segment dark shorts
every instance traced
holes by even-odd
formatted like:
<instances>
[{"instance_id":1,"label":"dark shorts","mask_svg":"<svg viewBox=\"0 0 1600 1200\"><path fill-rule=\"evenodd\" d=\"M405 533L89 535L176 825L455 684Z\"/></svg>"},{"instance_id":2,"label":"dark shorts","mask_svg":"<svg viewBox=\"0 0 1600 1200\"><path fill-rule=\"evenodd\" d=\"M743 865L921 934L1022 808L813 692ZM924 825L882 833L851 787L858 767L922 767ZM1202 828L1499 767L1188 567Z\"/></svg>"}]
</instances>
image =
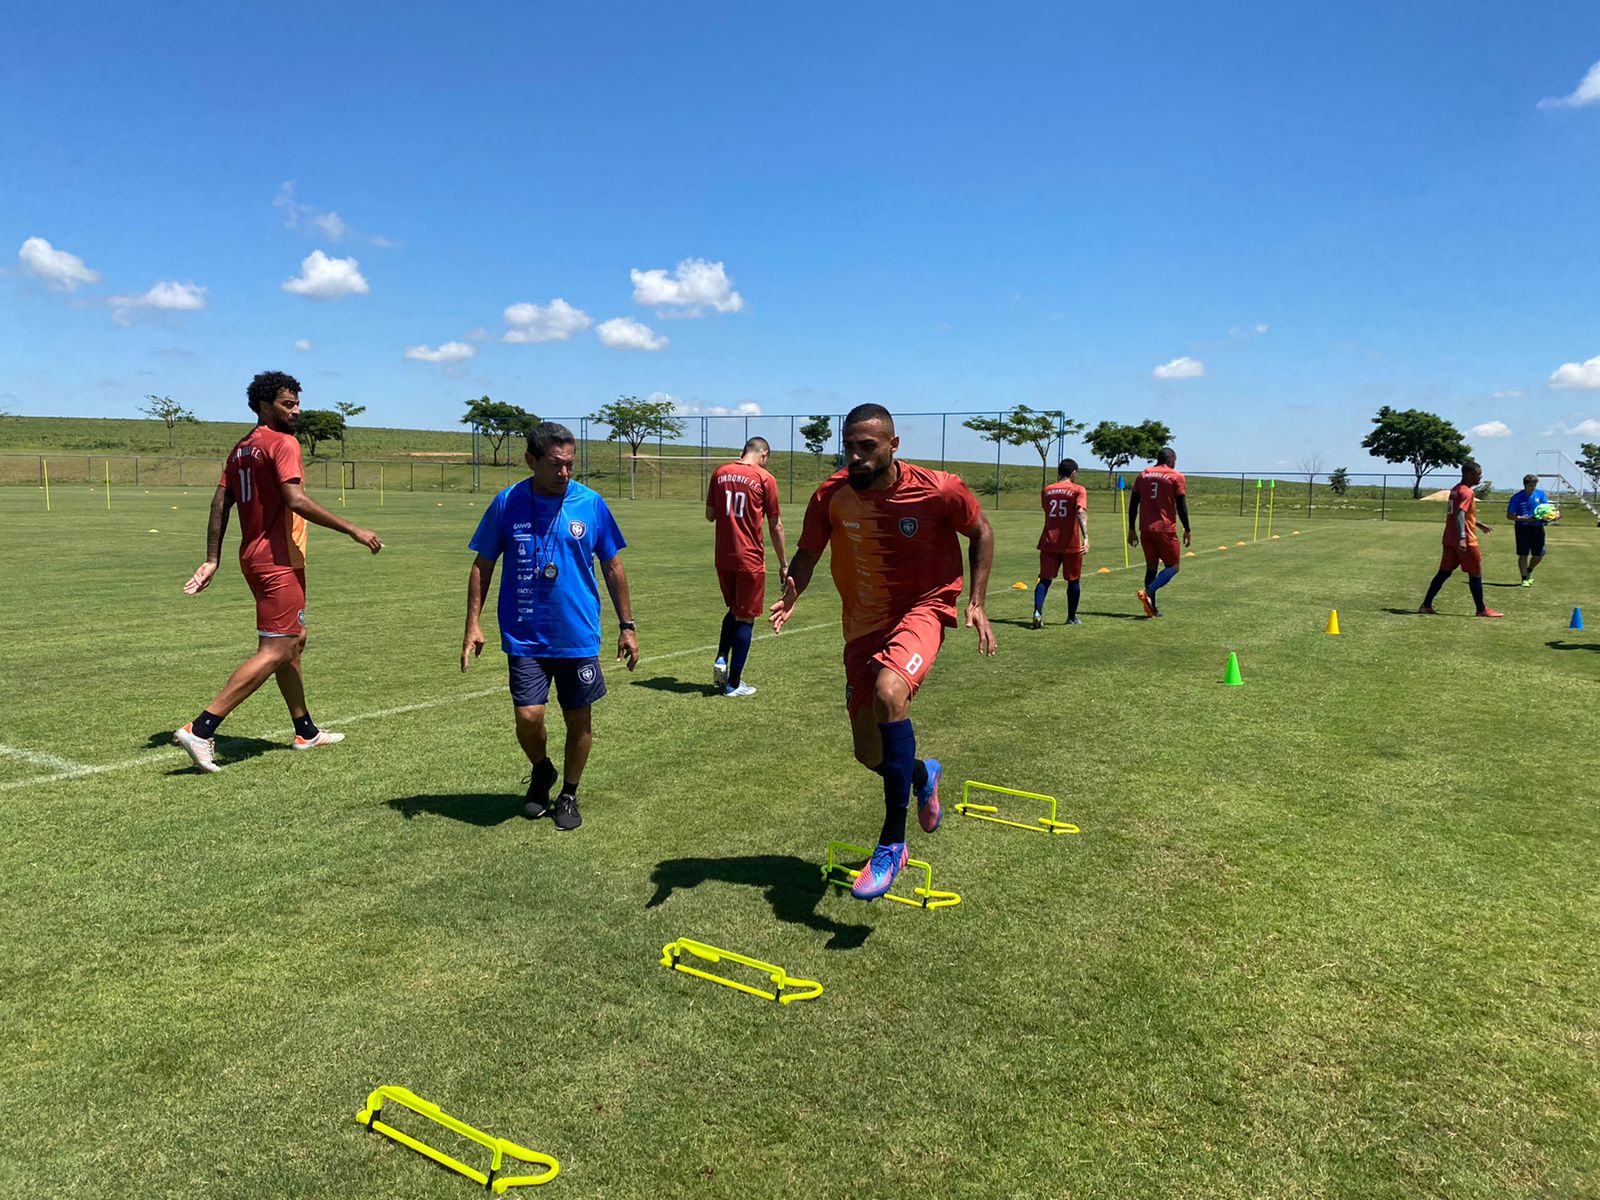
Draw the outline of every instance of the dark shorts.
<instances>
[{"instance_id":1,"label":"dark shorts","mask_svg":"<svg viewBox=\"0 0 1600 1200\"><path fill-rule=\"evenodd\" d=\"M1516 553L1520 556L1542 556L1545 552L1545 539L1546 529L1544 524L1526 524L1518 523L1515 527Z\"/></svg>"},{"instance_id":2,"label":"dark shorts","mask_svg":"<svg viewBox=\"0 0 1600 1200\"><path fill-rule=\"evenodd\" d=\"M265 637L299 637L304 634L304 622L306 603L306 586L304 569L283 568L278 570L258 573L245 572L245 579L255 599L258 635Z\"/></svg>"},{"instance_id":3,"label":"dark shorts","mask_svg":"<svg viewBox=\"0 0 1600 1200\"><path fill-rule=\"evenodd\" d=\"M607 693L598 657L578 658L539 658L523 656L508 656L511 696L517 707L546 706L552 681L555 685L560 706L564 710L587 708Z\"/></svg>"}]
</instances>

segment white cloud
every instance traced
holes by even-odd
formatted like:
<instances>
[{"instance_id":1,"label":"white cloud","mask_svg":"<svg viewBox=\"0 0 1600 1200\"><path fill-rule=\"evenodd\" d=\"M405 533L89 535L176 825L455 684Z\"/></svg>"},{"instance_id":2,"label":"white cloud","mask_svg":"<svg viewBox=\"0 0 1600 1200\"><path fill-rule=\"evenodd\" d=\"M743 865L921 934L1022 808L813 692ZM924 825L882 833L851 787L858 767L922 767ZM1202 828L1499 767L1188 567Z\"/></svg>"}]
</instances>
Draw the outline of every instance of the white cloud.
<instances>
[{"instance_id":1,"label":"white cloud","mask_svg":"<svg viewBox=\"0 0 1600 1200\"><path fill-rule=\"evenodd\" d=\"M137 296L122 295L109 298L113 318L117 323L125 326L131 323L135 310L144 309L179 311L193 311L205 308L208 289L190 282L159 281L144 294Z\"/></svg>"},{"instance_id":2,"label":"white cloud","mask_svg":"<svg viewBox=\"0 0 1600 1200\"><path fill-rule=\"evenodd\" d=\"M320 250L315 250L301 263L301 273L298 277L282 282L282 290L315 299L337 299L354 294L367 294L370 290L369 284L360 271L356 258L331 258Z\"/></svg>"},{"instance_id":3,"label":"white cloud","mask_svg":"<svg viewBox=\"0 0 1600 1200\"><path fill-rule=\"evenodd\" d=\"M659 351L668 344L669 339L656 333L638 321L627 317L618 317L601 323L596 330L599 340L610 348L628 350Z\"/></svg>"},{"instance_id":4,"label":"white cloud","mask_svg":"<svg viewBox=\"0 0 1600 1200\"><path fill-rule=\"evenodd\" d=\"M1203 377L1205 373L1204 362L1183 356L1155 368L1152 374L1155 378L1163 380L1176 380Z\"/></svg>"},{"instance_id":5,"label":"white cloud","mask_svg":"<svg viewBox=\"0 0 1600 1200\"><path fill-rule=\"evenodd\" d=\"M547 307L525 302L511 305L504 310L503 317L509 328L503 336L504 341L510 343L538 343L569 340L573 333L589 328L594 322L589 315L560 298L554 298Z\"/></svg>"},{"instance_id":6,"label":"white cloud","mask_svg":"<svg viewBox=\"0 0 1600 1200\"><path fill-rule=\"evenodd\" d=\"M1585 419L1572 426L1562 423L1545 430L1541 436L1588 437L1600 436L1600 420L1590 419Z\"/></svg>"},{"instance_id":7,"label":"white cloud","mask_svg":"<svg viewBox=\"0 0 1600 1200\"><path fill-rule=\"evenodd\" d=\"M1489 398L1492 399L1521 399L1524 395L1523 390L1505 390L1492 393Z\"/></svg>"},{"instance_id":8,"label":"white cloud","mask_svg":"<svg viewBox=\"0 0 1600 1200\"><path fill-rule=\"evenodd\" d=\"M1497 420L1493 420L1471 427L1468 431L1469 437L1493 439L1512 437L1512 431L1504 422Z\"/></svg>"},{"instance_id":9,"label":"white cloud","mask_svg":"<svg viewBox=\"0 0 1600 1200\"><path fill-rule=\"evenodd\" d=\"M348 232L348 227L336 212L331 211L313 218L312 224L331 239L337 241Z\"/></svg>"},{"instance_id":10,"label":"white cloud","mask_svg":"<svg viewBox=\"0 0 1600 1200\"><path fill-rule=\"evenodd\" d=\"M690 258L680 262L670 276L665 269L631 270L630 276L634 286L634 301L641 305L677 308L676 316L700 316L708 306L723 313L740 311L744 305L743 297L733 289L733 282L727 274L723 263Z\"/></svg>"},{"instance_id":11,"label":"white cloud","mask_svg":"<svg viewBox=\"0 0 1600 1200\"><path fill-rule=\"evenodd\" d=\"M474 347L464 342L454 341L442 344L436 349L421 345L407 347L404 353L405 359L438 364L453 364L473 358L477 352Z\"/></svg>"},{"instance_id":12,"label":"white cloud","mask_svg":"<svg viewBox=\"0 0 1600 1200\"><path fill-rule=\"evenodd\" d=\"M1545 98L1538 103L1538 109L1549 109L1576 108L1600 103L1600 62L1595 62L1571 94L1560 98Z\"/></svg>"},{"instance_id":13,"label":"white cloud","mask_svg":"<svg viewBox=\"0 0 1600 1200\"><path fill-rule=\"evenodd\" d=\"M480 342L489 340L491 336L485 327L478 327L471 331L465 335L466 340Z\"/></svg>"},{"instance_id":14,"label":"white cloud","mask_svg":"<svg viewBox=\"0 0 1600 1200\"><path fill-rule=\"evenodd\" d=\"M308 339L299 339L294 342L293 348L297 351L304 352L308 352L312 351L314 347L312 341Z\"/></svg>"},{"instance_id":15,"label":"white cloud","mask_svg":"<svg viewBox=\"0 0 1600 1200\"><path fill-rule=\"evenodd\" d=\"M759 403L752 401L741 402L732 407L712 404L705 404L698 401L684 401L677 397L663 392L654 392L649 398L651 402L671 401L674 405L674 412L679 416L758 417L762 415L762 409Z\"/></svg>"},{"instance_id":16,"label":"white cloud","mask_svg":"<svg viewBox=\"0 0 1600 1200\"><path fill-rule=\"evenodd\" d=\"M352 228L336 211L319 209L315 206L297 201L294 196L294 182L288 181L283 183L273 201L273 205L285 211L284 226L291 230L324 236L335 242L347 238L365 241L373 245L386 248L397 246L398 242L385 237L366 234Z\"/></svg>"},{"instance_id":17,"label":"white cloud","mask_svg":"<svg viewBox=\"0 0 1600 1200\"><path fill-rule=\"evenodd\" d=\"M100 273L88 267L81 258L64 250L55 249L48 240L40 237L28 237L22 245L18 256L24 271L46 281L49 286L57 290L72 291L82 284L98 283L101 278Z\"/></svg>"},{"instance_id":18,"label":"white cloud","mask_svg":"<svg viewBox=\"0 0 1600 1200\"><path fill-rule=\"evenodd\" d=\"M1550 387L1560 389L1600 389L1600 355L1580 363L1572 362L1562 364L1549 378L1548 383Z\"/></svg>"},{"instance_id":19,"label":"white cloud","mask_svg":"<svg viewBox=\"0 0 1600 1200\"><path fill-rule=\"evenodd\" d=\"M1267 323L1259 323L1254 326L1254 332L1259 335L1263 335L1268 332L1270 327Z\"/></svg>"}]
</instances>

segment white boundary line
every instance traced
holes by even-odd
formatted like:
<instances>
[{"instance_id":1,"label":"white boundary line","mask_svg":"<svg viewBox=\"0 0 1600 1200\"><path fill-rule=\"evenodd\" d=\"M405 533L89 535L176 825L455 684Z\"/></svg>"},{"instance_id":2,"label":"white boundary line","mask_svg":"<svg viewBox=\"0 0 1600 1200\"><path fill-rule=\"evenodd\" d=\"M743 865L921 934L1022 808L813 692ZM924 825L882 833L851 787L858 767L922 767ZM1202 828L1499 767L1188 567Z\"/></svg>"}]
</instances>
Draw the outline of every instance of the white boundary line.
<instances>
[{"instance_id":1,"label":"white boundary line","mask_svg":"<svg viewBox=\"0 0 1600 1200\"><path fill-rule=\"evenodd\" d=\"M56 769L52 774L0 783L0 792L45 785L149 766L167 760L187 757L178 747L163 747L117 762L95 765L78 763L52 755L0 745L0 755ZM400 706L328 720L328 726L343 726L508 694L505 686L495 688L441 697ZM640 665L713 652L718 648L715 643L641 658ZM836 621L791 629L792 635L839 627ZM268 736L287 737L292 735L292 730L276 730ZM612 672L621 668L613 661L601 668ZM754 640L762 641L785 635L762 634Z\"/></svg>"}]
</instances>

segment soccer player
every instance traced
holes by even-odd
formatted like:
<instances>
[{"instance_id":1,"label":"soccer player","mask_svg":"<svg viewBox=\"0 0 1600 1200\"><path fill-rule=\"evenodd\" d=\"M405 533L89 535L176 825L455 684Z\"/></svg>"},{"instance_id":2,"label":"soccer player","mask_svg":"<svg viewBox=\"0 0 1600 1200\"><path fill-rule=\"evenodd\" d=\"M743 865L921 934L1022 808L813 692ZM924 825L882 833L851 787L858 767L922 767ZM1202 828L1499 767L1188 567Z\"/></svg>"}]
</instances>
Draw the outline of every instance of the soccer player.
<instances>
[{"instance_id":1,"label":"soccer player","mask_svg":"<svg viewBox=\"0 0 1600 1200\"><path fill-rule=\"evenodd\" d=\"M1142 540L1146 566L1144 586L1136 593L1147 617L1159 617L1161 613L1155 601L1156 593L1173 579L1179 571L1180 551L1174 520L1181 521L1183 529L1182 546L1188 547L1192 539L1186 500L1186 484L1184 476L1176 470L1176 452L1170 447L1164 447L1158 452L1156 464L1144 469L1135 481L1128 509L1128 545L1138 547Z\"/></svg>"},{"instance_id":2,"label":"soccer player","mask_svg":"<svg viewBox=\"0 0 1600 1200\"><path fill-rule=\"evenodd\" d=\"M847 466L823 482L808 504L798 550L790 561L782 598L771 606L770 619L776 633L788 622L824 550L832 547L831 573L843 605L845 697L857 761L882 778L885 816L877 846L851 889L856 899L871 900L886 893L907 860L906 817L914 789L921 829L932 834L940 824L939 780L943 769L937 759L918 759L909 706L939 652L946 630L956 625L956 605L964 585L959 535L968 537L971 585L964 623L978 632L980 653L993 656L996 644L984 606L994 547L993 533L972 492L958 477L895 459L900 444L890 412L877 404L861 404L846 415L841 436Z\"/></svg>"},{"instance_id":3,"label":"soccer player","mask_svg":"<svg viewBox=\"0 0 1600 1200\"><path fill-rule=\"evenodd\" d=\"M1039 553L1039 575L1034 594L1033 629L1042 628L1044 601L1055 577L1059 573L1066 579L1068 588L1068 625L1081 625L1077 612L1081 594L1081 574L1084 556L1089 547L1085 488L1076 482L1077 462L1067 457L1058 465L1058 480L1041 490L1041 505L1045 514L1045 524L1037 546Z\"/></svg>"},{"instance_id":4,"label":"soccer player","mask_svg":"<svg viewBox=\"0 0 1600 1200\"><path fill-rule=\"evenodd\" d=\"M1486 606L1483 593L1481 558L1477 537L1477 532L1492 533L1491 527L1476 521L1476 495L1474 489L1482 477L1481 465L1470 459L1463 463L1461 481L1450 490L1443 542L1443 551L1439 569L1431 582L1419 611L1427 615L1438 615L1432 604L1445 582L1459 565L1467 575L1478 617L1501 618L1503 614Z\"/></svg>"},{"instance_id":5,"label":"soccer player","mask_svg":"<svg viewBox=\"0 0 1600 1200\"><path fill-rule=\"evenodd\" d=\"M1516 547L1522 587L1531 587L1533 572L1545 555L1545 527L1550 521L1535 515L1540 505L1548 505L1548 497L1538 486L1538 476L1534 474L1524 475L1522 490L1512 496L1507 507L1506 516L1514 520Z\"/></svg>"},{"instance_id":6,"label":"soccer player","mask_svg":"<svg viewBox=\"0 0 1600 1200\"><path fill-rule=\"evenodd\" d=\"M770 455L770 444L762 437L749 438L739 459L716 469L711 476L706 497L706 519L715 525L715 564L727 611L723 619L717 656L713 664L713 683L725 697L755 696L757 690L742 679L753 636L753 623L764 611L765 557L762 529L763 515L770 529L780 577L787 574L787 558L777 481L765 468Z\"/></svg>"},{"instance_id":7,"label":"soccer player","mask_svg":"<svg viewBox=\"0 0 1600 1200\"><path fill-rule=\"evenodd\" d=\"M194 596L208 587L218 569L230 508L238 507L241 534L240 569L255 599L258 648L232 673L222 689L194 720L175 732L174 740L203 772L217 772L214 736L221 721L271 677L275 677L294 724L293 750L305 750L342 742L344 734L318 729L306 706L302 662L305 645L307 520L345 534L377 554L383 547L378 535L325 510L304 493L301 448L296 437L300 411L300 383L282 372L258 373L247 387L247 403L257 417L257 426L229 452L212 502L208 526L206 559L182 588L185 594Z\"/></svg>"},{"instance_id":8,"label":"soccer player","mask_svg":"<svg viewBox=\"0 0 1600 1200\"><path fill-rule=\"evenodd\" d=\"M479 616L501 554L509 563L499 591L498 616L503 651L507 654L517 738L531 766L523 814L534 820L551 813L550 791L559 776L547 754L546 706L553 680L566 730L561 788L554 805L554 825L563 832L582 825L576 794L593 744L592 705L607 693L599 661L601 608L593 564L598 559L620 626L616 657L632 672L639 658L627 580L619 554L626 544L601 495L571 479L576 440L568 427L543 421L529 435L525 458L532 476L499 492L488 506L468 547L477 553L469 573L465 634L460 657L463 673L485 645Z\"/></svg>"}]
</instances>

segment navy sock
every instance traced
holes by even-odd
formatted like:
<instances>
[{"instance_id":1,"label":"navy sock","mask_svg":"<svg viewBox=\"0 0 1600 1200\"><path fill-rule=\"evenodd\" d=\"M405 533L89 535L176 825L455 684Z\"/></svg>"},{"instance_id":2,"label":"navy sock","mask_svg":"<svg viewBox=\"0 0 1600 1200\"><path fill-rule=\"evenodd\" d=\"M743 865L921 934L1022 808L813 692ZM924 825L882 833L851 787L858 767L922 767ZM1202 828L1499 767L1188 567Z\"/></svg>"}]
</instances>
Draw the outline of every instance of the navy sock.
<instances>
[{"instance_id":1,"label":"navy sock","mask_svg":"<svg viewBox=\"0 0 1600 1200\"><path fill-rule=\"evenodd\" d=\"M914 789L920 791L928 785L929 773L925 761L921 759L914 759L912 781Z\"/></svg>"},{"instance_id":2,"label":"navy sock","mask_svg":"<svg viewBox=\"0 0 1600 1200\"><path fill-rule=\"evenodd\" d=\"M1147 583L1146 588L1147 595L1153 597L1157 590L1169 583L1178 572L1177 567L1166 567L1157 574L1151 582Z\"/></svg>"},{"instance_id":3,"label":"navy sock","mask_svg":"<svg viewBox=\"0 0 1600 1200\"><path fill-rule=\"evenodd\" d=\"M1076 618L1081 595L1081 581L1071 579L1068 583L1068 617L1069 621Z\"/></svg>"},{"instance_id":4,"label":"navy sock","mask_svg":"<svg viewBox=\"0 0 1600 1200\"><path fill-rule=\"evenodd\" d=\"M192 724L192 729L196 736L208 739L213 737L224 717L215 715L208 710L203 710Z\"/></svg>"},{"instance_id":5,"label":"navy sock","mask_svg":"<svg viewBox=\"0 0 1600 1200\"><path fill-rule=\"evenodd\" d=\"M1041 579L1037 582L1034 592L1034 612L1042 614L1047 594L1051 586L1052 580Z\"/></svg>"},{"instance_id":6,"label":"navy sock","mask_svg":"<svg viewBox=\"0 0 1600 1200\"><path fill-rule=\"evenodd\" d=\"M736 622L732 638L728 675L729 686L738 686L742 678L742 672L749 653L753 637L753 622Z\"/></svg>"},{"instance_id":7,"label":"navy sock","mask_svg":"<svg viewBox=\"0 0 1600 1200\"><path fill-rule=\"evenodd\" d=\"M880 844L903 843L906 839L906 819L916 761L915 752L915 736L911 720L879 723L883 759L878 773L882 776L885 804L885 817L879 840Z\"/></svg>"},{"instance_id":8,"label":"navy sock","mask_svg":"<svg viewBox=\"0 0 1600 1200\"><path fill-rule=\"evenodd\" d=\"M1452 572L1442 570L1437 572L1430 584L1423 602L1424 607L1431 606L1444 584Z\"/></svg>"},{"instance_id":9,"label":"navy sock","mask_svg":"<svg viewBox=\"0 0 1600 1200\"><path fill-rule=\"evenodd\" d=\"M1483 591L1483 584L1481 576L1468 576L1469 587L1478 612L1484 611L1486 607Z\"/></svg>"},{"instance_id":10,"label":"navy sock","mask_svg":"<svg viewBox=\"0 0 1600 1200\"><path fill-rule=\"evenodd\" d=\"M316 737L319 730L308 712L304 716L292 718L296 735L304 739L309 740Z\"/></svg>"},{"instance_id":11,"label":"navy sock","mask_svg":"<svg viewBox=\"0 0 1600 1200\"><path fill-rule=\"evenodd\" d=\"M734 638L734 628L738 623L730 609L725 615L722 622L717 657L726 661Z\"/></svg>"},{"instance_id":12,"label":"navy sock","mask_svg":"<svg viewBox=\"0 0 1600 1200\"><path fill-rule=\"evenodd\" d=\"M1144 578L1144 587L1147 593L1153 580L1154 580L1157 574L1157 569L1147 565Z\"/></svg>"}]
</instances>

